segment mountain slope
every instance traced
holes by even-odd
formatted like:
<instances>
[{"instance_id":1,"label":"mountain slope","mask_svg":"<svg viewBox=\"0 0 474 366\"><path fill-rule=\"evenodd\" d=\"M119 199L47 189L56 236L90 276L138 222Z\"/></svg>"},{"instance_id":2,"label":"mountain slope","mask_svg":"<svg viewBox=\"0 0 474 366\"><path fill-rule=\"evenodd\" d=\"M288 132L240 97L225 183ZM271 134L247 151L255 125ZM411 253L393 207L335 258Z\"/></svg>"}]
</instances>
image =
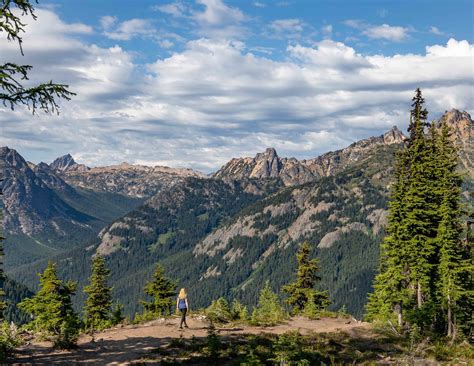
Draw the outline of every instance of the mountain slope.
<instances>
[{"instance_id":1,"label":"mountain slope","mask_svg":"<svg viewBox=\"0 0 474 366\"><path fill-rule=\"evenodd\" d=\"M36 166L27 162L14 150L4 147L0 151L1 174L4 179L3 184L3 225L7 238L5 245L7 268L34 261L40 258L50 256L59 251L71 248L92 239L104 225L136 207L142 201L134 199L115 196L108 196L76 190L59 177L48 165L41 163Z\"/></svg>"},{"instance_id":2,"label":"mountain slope","mask_svg":"<svg viewBox=\"0 0 474 366\"><path fill-rule=\"evenodd\" d=\"M62 277L77 280L83 285L89 275L91 256L98 252L107 256L108 263L112 271L112 281L116 295L120 298L129 313L138 310L137 304L144 284L157 262L165 260L172 266L188 268L192 268L192 264L187 265L187 259L192 260L191 250L196 243L221 223L244 208L262 197L249 191L255 191L255 184L251 182L243 184L238 182L230 183L214 179L203 179L191 177L184 180L182 184L170 186L154 196L137 209L121 218L101 231L97 239L89 245L56 255L52 259L58 263L58 270ZM40 261L32 265L19 267L9 271L11 276L21 282L36 286L37 282L36 273L45 267L47 261ZM275 191L277 186L272 182L259 185L258 191ZM77 300L79 304L82 300L81 293ZM249 185L254 188L248 190Z\"/></svg>"}]
</instances>

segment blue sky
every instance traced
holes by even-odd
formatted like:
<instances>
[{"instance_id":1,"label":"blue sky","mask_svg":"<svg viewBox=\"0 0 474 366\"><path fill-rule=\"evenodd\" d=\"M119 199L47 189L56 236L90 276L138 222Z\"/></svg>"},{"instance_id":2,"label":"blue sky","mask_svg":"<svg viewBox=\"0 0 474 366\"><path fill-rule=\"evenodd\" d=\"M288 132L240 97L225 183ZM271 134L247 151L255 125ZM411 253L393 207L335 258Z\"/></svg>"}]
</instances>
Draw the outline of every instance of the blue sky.
<instances>
[{"instance_id":1,"label":"blue sky","mask_svg":"<svg viewBox=\"0 0 474 366\"><path fill-rule=\"evenodd\" d=\"M24 40L25 57L21 57L13 44L0 39L0 58L34 65L31 83L49 79L67 83L79 95L63 105L60 116L31 115L25 110L0 110L0 143L15 148L32 162L49 161L62 154L71 153L78 161L91 165L113 164L123 162L190 167L208 172L216 169L232 157L252 155L274 145L281 156L308 158L345 146L358 139L383 133L394 124L406 129L409 104L414 88L420 86L424 91L432 119L451 107L473 111L473 3L469 1L296 1L233 1L213 0L157 1L82 0L39 2L38 20L24 19L28 25Z\"/></svg>"}]
</instances>

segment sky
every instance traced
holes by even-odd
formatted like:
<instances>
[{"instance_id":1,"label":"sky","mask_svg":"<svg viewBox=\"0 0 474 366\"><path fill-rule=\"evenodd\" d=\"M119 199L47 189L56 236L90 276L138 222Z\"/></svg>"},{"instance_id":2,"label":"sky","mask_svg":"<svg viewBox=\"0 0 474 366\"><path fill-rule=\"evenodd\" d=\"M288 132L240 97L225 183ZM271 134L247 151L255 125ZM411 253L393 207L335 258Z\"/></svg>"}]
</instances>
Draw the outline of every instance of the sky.
<instances>
[{"instance_id":1,"label":"sky","mask_svg":"<svg viewBox=\"0 0 474 366\"><path fill-rule=\"evenodd\" d=\"M409 120L410 101L416 88L422 88L431 119L439 118L445 110L453 108L474 112L474 6L472 1L413 0L409 1L355 0L240 0L138 0L132 1L110 0L42 1L36 6L37 20L25 17L26 32L23 36L23 57L15 43L0 38L0 63L13 62L33 65L28 85L50 80L67 85L76 94L70 102L61 102L60 115L32 114L20 107L13 111L2 106L0 110L0 145L16 149L31 162L49 161L70 152L79 163L98 166L127 162L137 164L192 168L205 172L214 171L233 157L250 156L274 146L280 156L306 159L347 146L356 140L382 134L394 125L405 131Z\"/></svg>"}]
</instances>

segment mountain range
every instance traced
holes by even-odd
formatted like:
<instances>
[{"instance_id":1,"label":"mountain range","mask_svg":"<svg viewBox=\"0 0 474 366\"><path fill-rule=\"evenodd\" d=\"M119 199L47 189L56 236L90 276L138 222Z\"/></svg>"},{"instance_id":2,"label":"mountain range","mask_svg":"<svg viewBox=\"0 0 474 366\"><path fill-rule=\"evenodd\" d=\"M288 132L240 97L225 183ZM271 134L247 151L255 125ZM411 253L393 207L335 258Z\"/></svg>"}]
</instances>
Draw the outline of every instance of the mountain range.
<instances>
[{"instance_id":1,"label":"mountain range","mask_svg":"<svg viewBox=\"0 0 474 366\"><path fill-rule=\"evenodd\" d=\"M157 262L163 264L169 276L188 288L195 307L205 306L219 296L236 297L250 305L255 303L264 280L269 279L275 289L288 282L296 266L295 253L298 244L305 240L313 244L313 254L320 258L322 287L329 289L333 309L344 307L355 316L362 316L366 297L376 270L379 243L383 237L387 216L387 204L395 154L403 145L407 137L395 126L385 134L356 142L346 148L306 160L279 157L275 149L269 148L253 157L234 158L210 176L192 170L122 164L113 166L91 168L75 162L71 155L60 157L50 164L26 162L16 151L5 147L0 149L0 159L4 181L4 226L8 239L6 245L6 266L9 277L33 290L37 287L37 274L50 259L56 261L61 275L84 284L90 272L90 259L96 253L104 254L111 269L115 295L130 315L139 310L138 301L142 296L141 289ZM452 127L453 137L460 151L460 169L465 175L464 200L472 207L472 191L474 176L474 147L473 122L468 113L452 109L440 117ZM77 304L84 300L78 295Z\"/></svg>"}]
</instances>

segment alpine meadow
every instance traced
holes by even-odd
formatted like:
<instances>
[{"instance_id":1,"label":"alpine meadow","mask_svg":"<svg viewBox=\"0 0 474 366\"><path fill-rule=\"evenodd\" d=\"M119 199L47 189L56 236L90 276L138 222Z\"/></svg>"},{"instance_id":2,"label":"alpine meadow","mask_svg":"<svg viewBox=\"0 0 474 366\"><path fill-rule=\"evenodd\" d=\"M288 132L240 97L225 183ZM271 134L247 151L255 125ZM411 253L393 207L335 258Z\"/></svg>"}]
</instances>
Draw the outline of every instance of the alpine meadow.
<instances>
[{"instance_id":1,"label":"alpine meadow","mask_svg":"<svg viewBox=\"0 0 474 366\"><path fill-rule=\"evenodd\" d=\"M473 3L467 0L439 1L338 1L142 0L130 2L0 0L0 296L0 364L65 365L469 365L474 363L474 134Z\"/></svg>"}]
</instances>

